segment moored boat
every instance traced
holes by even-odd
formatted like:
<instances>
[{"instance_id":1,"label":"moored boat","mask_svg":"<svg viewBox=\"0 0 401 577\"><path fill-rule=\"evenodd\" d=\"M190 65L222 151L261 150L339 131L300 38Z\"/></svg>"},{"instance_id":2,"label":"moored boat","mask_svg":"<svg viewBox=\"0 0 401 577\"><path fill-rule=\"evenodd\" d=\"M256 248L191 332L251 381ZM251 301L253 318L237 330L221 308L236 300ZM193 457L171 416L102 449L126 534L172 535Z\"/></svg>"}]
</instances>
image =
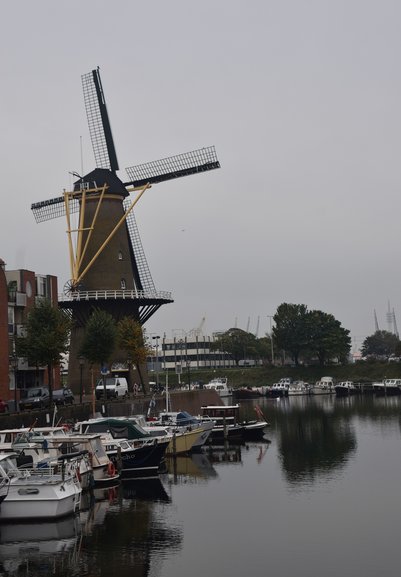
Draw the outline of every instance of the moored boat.
<instances>
[{"instance_id":1,"label":"moored boat","mask_svg":"<svg viewBox=\"0 0 401 577\"><path fill-rule=\"evenodd\" d=\"M291 396L306 395L310 395L311 393L311 386L303 381L297 381L289 385L288 390L288 395Z\"/></svg>"},{"instance_id":2,"label":"moored boat","mask_svg":"<svg viewBox=\"0 0 401 577\"><path fill-rule=\"evenodd\" d=\"M261 391L260 393L260 388L256 387L252 387L248 386L249 387L242 387L235 389L233 389L232 394L232 396L236 399L247 399L258 398L262 396Z\"/></svg>"},{"instance_id":3,"label":"moored boat","mask_svg":"<svg viewBox=\"0 0 401 577\"><path fill-rule=\"evenodd\" d=\"M211 389L216 391L222 398L232 396L232 389L228 387L228 382L227 377L218 377L213 379L208 383L203 385L203 389Z\"/></svg>"},{"instance_id":4,"label":"moored boat","mask_svg":"<svg viewBox=\"0 0 401 577\"><path fill-rule=\"evenodd\" d=\"M347 396L357 394L359 393L359 389L356 387L352 381L344 381L337 383L334 388L335 388L335 392L337 396Z\"/></svg>"},{"instance_id":5,"label":"moored boat","mask_svg":"<svg viewBox=\"0 0 401 577\"><path fill-rule=\"evenodd\" d=\"M53 467L18 469L16 463L16 455L11 453L1 453L0 458L0 487L7 486L7 491L0 505L0 520L16 520L29 519L33 520L46 519L54 519L76 513L79 508L81 489L79 482L76 476L63 471L55 473Z\"/></svg>"},{"instance_id":6,"label":"moored boat","mask_svg":"<svg viewBox=\"0 0 401 577\"><path fill-rule=\"evenodd\" d=\"M335 388L334 379L331 377L323 377L313 385L311 390L313 395L328 394L333 394L335 391L334 386Z\"/></svg>"},{"instance_id":7,"label":"moored boat","mask_svg":"<svg viewBox=\"0 0 401 577\"><path fill-rule=\"evenodd\" d=\"M381 382L377 382L373 383L372 387L375 394L380 396L383 395L397 395L401 394L401 379L385 379Z\"/></svg>"}]
</instances>

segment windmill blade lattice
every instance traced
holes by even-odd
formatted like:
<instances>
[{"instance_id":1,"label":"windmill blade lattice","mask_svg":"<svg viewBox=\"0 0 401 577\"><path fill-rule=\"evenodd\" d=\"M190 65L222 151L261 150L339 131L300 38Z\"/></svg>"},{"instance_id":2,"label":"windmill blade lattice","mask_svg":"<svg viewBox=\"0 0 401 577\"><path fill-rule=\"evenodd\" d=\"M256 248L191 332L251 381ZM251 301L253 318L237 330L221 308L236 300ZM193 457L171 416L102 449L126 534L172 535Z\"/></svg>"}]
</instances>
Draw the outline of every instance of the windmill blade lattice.
<instances>
[{"instance_id":1,"label":"windmill blade lattice","mask_svg":"<svg viewBox=\"0 0 401 577\"><path fill-rule=\"evenodd\" d=\"M217 158L214 146L204 148L174 156L131 167L125 169L131 181L125 185L133 184L136 187L142 186L148 183L152 184L186 176L219 168L220 164Z\"/></svg>"},{"instance_id":2,"label":"windmill blade lattice","mask_svg":"<svg viewBox=\"0 0 401 577\"><path fill-rule=\"evenodd\" d=\"M45 222L54 218L62 217L66 215L66 210L64 197L58 197L44 201L31 204L31 209L37 223ZM79 202L76 198L69 201L69 210L70 214L79 212Z\"/></svg>"},{"instance_id":3,"label":"windmill blade lattice","mask_svg":"<svg viewBox=\"0 0 401 577\"><path fill-rule=\"evenodd\" d=\"M155 287L144 251L138 228L136 220L132 210L127 217L126 222L137 267L143 290L150 292L155 292ZM126 211L131 203L128 197L123 204Z\"/></svg>"},{"instance_id":4,"label":"windmill blade lattice","mask_svg":"<svg viewBox=\"0 0 401 577\"><path fill-rule=\"evenodd\" d=\"M99 72L99 68L81 76L85 106L91 140L97 167L117 171L119 168L106 105Z\"/></svg>"}]
</instances>

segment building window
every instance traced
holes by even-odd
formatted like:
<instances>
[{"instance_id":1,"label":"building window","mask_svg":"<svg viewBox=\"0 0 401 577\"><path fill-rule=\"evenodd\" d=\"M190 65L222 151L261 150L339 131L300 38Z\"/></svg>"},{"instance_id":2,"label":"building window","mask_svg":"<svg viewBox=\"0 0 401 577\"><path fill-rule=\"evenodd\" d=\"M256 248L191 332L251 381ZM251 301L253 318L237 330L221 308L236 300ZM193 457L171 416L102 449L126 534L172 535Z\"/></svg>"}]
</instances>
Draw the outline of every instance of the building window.
<instances>
[{"instance_id":1,"label":"building window","mask_svg":"<svg viewBox=\"0 0 401 577\"><path fill-rule=\"evenodd\" d=\"M118 260L123 260L123 256L122 251L119 251L118 254Z\"/></svg>"},{"instance_id":2,"label":"building window","mask_svg":"<svg viewBox=\"0 0 401 577\"><path fill-rule=\"evenodd\" d=\"M8 334L13 336L14 332L15 319L14 314L14 308L9 306L8 309Z\"/></svg>"},{"instance_id":3,"label":"building window","mask_svg":"<svg viewBox=\"0 0 401 577\"><path fill-rule=\"evenodd\" d=\"M121 289L124 290L126 289L126 282L124 278L122 278L121 281Z\"/></svg>"}]
</instances>

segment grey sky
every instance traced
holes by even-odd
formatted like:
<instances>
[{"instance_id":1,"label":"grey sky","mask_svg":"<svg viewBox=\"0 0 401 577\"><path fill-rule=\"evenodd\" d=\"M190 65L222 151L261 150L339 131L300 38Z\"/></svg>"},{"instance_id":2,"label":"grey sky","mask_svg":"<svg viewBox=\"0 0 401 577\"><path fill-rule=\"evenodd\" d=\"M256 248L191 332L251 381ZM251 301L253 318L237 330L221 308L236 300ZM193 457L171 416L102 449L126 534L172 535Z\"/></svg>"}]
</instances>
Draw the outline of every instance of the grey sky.
<instances>
[{"instance_id":1,"label":"grey sky","mask_svg":"<svg viewBox=\"0 0 401 577\"><path fill-rule=\"evenodd\" d=\"M66 226L62 218L37 226L30 210L30 203L59 195L73 183L68 171L81 171L80 137L84 148L84 173L94 168L81 87L81 75L99 65L121 168L215 144L222 169L152 187L141 200L136 213L143 243L157 289L172 290L176 303L163 307L146 326L149 332L171 335L172 329L190 330L206 316L205 332L237 326L254 331L260 315L260 336L269 328L269 318L281 302L302 303L335 315L358 341L374 331L373 308L377 310L380 328L384 328L388 298L397 315L400 309L401 96L399 73L401 4L397 1L349 0L221 0L152 2L91 0L62 2L36 0L2 4L1 63L2 88L0 154L3 200L0 216L0 255L10 268L27 268L59 276L60 291L69 277Z\"/></svg>"}]
</instances>

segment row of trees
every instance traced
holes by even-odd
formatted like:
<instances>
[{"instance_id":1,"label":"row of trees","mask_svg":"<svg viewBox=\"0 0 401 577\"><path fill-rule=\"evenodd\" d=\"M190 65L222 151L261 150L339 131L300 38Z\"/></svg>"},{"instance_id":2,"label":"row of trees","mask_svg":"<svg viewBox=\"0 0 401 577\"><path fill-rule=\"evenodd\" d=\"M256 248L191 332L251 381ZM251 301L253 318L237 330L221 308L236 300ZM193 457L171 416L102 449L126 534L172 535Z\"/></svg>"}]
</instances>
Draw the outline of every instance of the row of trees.
<instances>
[{"instance_id":1,"label":"row of trees","mask_svg":"<svg viewBox=\"0 0 401 577\"><path fill-rule=\"evenodd\" d=\"M43 299L30 311L25 327L25 336L16 339L16 356L27 358L32 366L46 366L48 370L50 395L52 394L53 385L52 378L54 366L60 363L61 356L68 352L71 327L71 320L63 310L53 307L48 300ZM101 367L107 364L117 347L124 352L136 367L143 387L144 380L140 370L141 365L146 362L148 350L144 342L141 324L130 317L124 317L117 324L111 314L101 310L94 310L86 326L80 354L87 360L89 365Z\"/></svg>"},{"instance_id":2,"label":"row of trees","mask_svg":"<svg viewBox=\"0 0 401 577\"><path fill-rule=\"evenodd\" d=\"M348 330L343 328L338 320L332 315L319 310L308 310L306 305L282 303L278 308L273 318L275 323L272 335L258 338L251 333L236 328L232 328L221 334L214 344L215 349L223 350L230 353L237 364L242 359L252 357L265 361L274 362L272 355L273 350L280 354L284 352L290 355L295 365L299 365L300 361L309 362L316 359L322 367L331 361L347 362L351 347L351 338Z\"/></svg>"}]
</instances>

